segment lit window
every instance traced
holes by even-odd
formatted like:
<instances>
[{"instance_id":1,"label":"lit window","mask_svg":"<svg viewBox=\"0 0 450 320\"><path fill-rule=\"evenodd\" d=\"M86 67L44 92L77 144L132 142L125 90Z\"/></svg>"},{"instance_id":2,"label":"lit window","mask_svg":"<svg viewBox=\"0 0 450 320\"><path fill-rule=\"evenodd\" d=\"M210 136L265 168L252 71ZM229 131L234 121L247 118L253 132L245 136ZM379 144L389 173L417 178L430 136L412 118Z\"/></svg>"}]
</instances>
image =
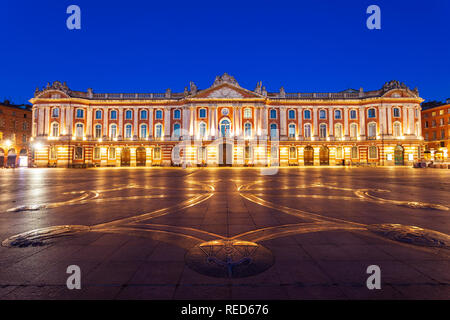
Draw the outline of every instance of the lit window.
<instances>
[{"instance_id":1,"label":"lit window","mask_svg":"<svg viewBox=\"0 0 450 320\"><path fill-rule=\"evenodd\" d=\"M275 124L271 124L270 127L270 137L272 138L276 138L278 135L277 125Z\"/></svg>"},{"instance_id":2,"label":"lit window","mask_svg":"<svg viewBox=\"0 0 450 320\"><path fill-rule=\"evenodd\" d=\"M358 156L358 147L354 146L353 146L351 150L351 157L352 159L356 159L360 158Z\"/></svg>"},{"instance_id":3,"label":"lit window","mask_svg":"<svg viewBox=\"0 0 450 320\"><path fill-rule=\"evenodd\" d=\"M125 138L129 138L128 139L132 137L132 126L131 124L127 124L125 127Z\"/></svg>"},{"instance_id":4,"label":"lit window","mask_svg":"<svg viewBox=\"0 0 450 320\"><path fill-rule=\"evenodd\" d=\"M84 118L84 110L82 109L77 109L76 112L76 118Z\"/></svg>"},{"instance_id":5,"label":"lit window","mask_svg":"<svg viewBox=\"0 0 450 320\"><path fill-rule=\"evenodd\" d=\"M251 119L252 117L252 112L250 108L246 108L245 110L244 108L244 119Z\"/></svg>"},{"instance_id":6,"label":"lit window","mask_svg":"<svg viewBox=\"0 0 450 320\"><path fill-rule=\"evenodd\" d=\"M342 115L341 114L341 110L336 110L335 109L334 114L335 119L341 119Z\"/></svg>"},{"instance_id":7,"label":"lit window","mask_svg":"<svg viewBox=\"0 0 450 320\"><path fill-rule=\"evenodd\" d=\"M310 138L311 136L311 125L309 124L305 124L304 129L304 134L305 138Z\"/></svg>"},{"instance_id":8,"label":"lit window","mask_svg":"<svg viewBox=\"0 0 450 320\"><path fill-rule=\"evenodd\" d=\"M125 115L125 119L128 120L132 119L132 111L130 110L126 110Z\"/></svg>"},{"instance_id":9,"label":"lit window","mask_svg":"<svg viewBox=\"0 0 450 320\"><path fill-rule=\"evenodd\" d=\"M81 147L75 147L74 158L75 160L79 160L83 159L83 148Z\"/></svg>"},{"instance_id":10,"label":"lit window","mask_svg":"<svg viewBox=\"0 0 450 320\"><path fill-rule=\"evenodd\" d=\"M155 129L155 137L157 138L161 138L162 136L162 124L156 124Z\"/></svg>"},{"instance_id":11,"label":"lit window","mask_svg":"<svg viewBox=\"0 0 450 320\"><path fill-rule=\"evenodd\" d=\"M52 126L52 136L54 137L58 137L59 135L59 124L57 123L53 123Z\"/></svg>"},{"instance_id":12,"label":"lit window","mask_svg":"<svg viewBox=\"0 0 450 320\"><path fill-rule=\"evenodd\" d=\"M371 139L372 138L376 137L377 132L375 131L377 131L377 127L375 123L370 123L368 126L368 135Z\"/></svg>"},{"instance_id":13,"label":"lit window","mask_svg":"<svg viewBox=\"0 0 450 320\"><path fill-rule=\"evenodd\" d=\"M336 158L339 159L343 159L343 148L341 147L337 147L336 150Z\"/></svg>"},{"instance_id":14,"label":"lit window","mask_svg":"<svg viewBox=\"0 0 450 320\"><path fill-rule=\"evenodd\" d=\"M117 126L116 124L112 124L110 127L110 136L113 140L114 139L117 137Z\"/></svg>"},{"instance_id":15,"label":"lit window","mask_svg":"<svg viewBox=\"0 0 450 320\"><path fill-rule=\"evenodd\" d=\"M320 138L326 138L327 134L327 126L325 124L321 124L319 127L319 134Z\"/></svg>"},{"instance_id":16,"label":"lit window","mask_svg":"<svg viewBox=\"0 0 450 320\"><path fill-rule=\"evenodd\" d=\"M289 110L288 114L288 118L291 119L295 119L295 110Z\"/></svg>"},{"instance_id":17,"label":"lit window","mask_svg":"<svg viewBox=\"0 0 450 320\"><path fill-rule=\"evenodd\" d=\"M271 109L270 112L270 119L276 119L277 117L277 113L275 109Z\"/></svg>"},{"instance_id":18,"label":"lit window","mask_svg":"<svg viewBox=\"0 0 450 320\"><path fill-rule=\"evenodd\" d=\"M100 147L95 147L93 151L93 156L95 160L97 160L101 158L101 151Z\"/></svg>"},{"instance_id":19,"label":"lit window","mask_svg":"<svg viewBox=\"0 0 450 320\"><path fill-rule=\"evenodd\" d=\"M369 159L377 159L378 155L378 150L376 146L370 146L369 149Z\"/></svg>"},{"instance_id":20,"label":"lit window","mask_svg":"<svg viewBox=\"0 0 450 320\"><path fill-rule=\"evenodd\" d=\"M339 124L335 124L335 136L338 138L342 138L342 124L338 123Z\"/></svg>"},{"instance_id":21,"label":"lit window","mask_svg":"<svg viewBox=\"0 0 450 320\"><path fill-rule=\"evenodd\" d=\"M147 137L147 126L148 125L144 124L140 126L140 138L142 139L146 139Z\"/></svg>"},{"instance_id":22,"label":"lit window","mask_svg":"<svg viewBox=\"0 0 450 320\"><path fill-rule=\"evenodd\" d=\"M75 134L76 138L82 138L84 133L84 128L83 124L79 123L76 124L76 129Z\"/></svg>"},{"instance_id":23,"label":"lit window","mask_svg":"<svg viewBox=\"0 0 450 320\"><path fill-rule=\"evenodd\" d=\"M154 159L156 160L160 160L161 158L161 151L160 147L156 147L155 149L154 147Z\"/></svg>"},{"instance_id":24,"label":"lit window","mask_svg":"<svg viewBox=\"0 0 450 320\"><path fill-rule=\"evenodd\" d=\"M296 128L295 124L291 123L290 125L289 123L288 130L288 135L290 138L294 138L296 134Z\"/></svg>"},{"instance_id":25,"label":"lit window","mask_svg":"<svg viewBox=\"0 0 450 320\"><path fill-rule=\"evenodd\" d=\"M108 151L108 157L111 161L112 160L116 158L116 149L114 147L110 147Z\"/></svg>"},{"instance_id":26,"label":"lit window","mask_svg":"<svg viewBox=\"0 0 450 320\"><path fill-rule=\"evenodd\" d=\"M200 138L202 138L206 137L206 124L203 122L201 122L199 126L199 134Z\"/></svg>"},{"instance_id":27,"label":"lit window","mask_svg":"<svg viewBox=\"0 0 450 320\"><path fill-rule=\"evenodd\" d=\"M352 138L356 138L357 136L357 124L353 123L350 126L350 137Z\"/></svg>"},{"instance_id":28,"label":"lit window","mask_svg":"<svg viewBox=\"0 0 450 320\"><path fill-rule=\"evenodd\" d=\"M319 118L322 119L326 119L326 111L324 110L320 110L319 113Z\"/></svg>"},{"instance_id":29,"label":"lit window","mask_svg":"<svg viewBox=\"0 0 450 320\"><path fill-rule=\"evenodd\" d=\"M311 111L309 110L305 110L304 113L304 119L308 119L307 120L311 119Z\"/></svg>"},{"instance_id":30,"label":"lit window","mask_svg":"<svg viewBox=\"0 0 450 320\"><path fill-rule=\"evenodd\" d=\"M102 126L99 124L98 123L95 127L95 138L101 138L102 134Z\"/></svg>"},{"instance_id":31,"label":"lit window","mask_svg":"<svg viewBox=\"0 0 450 320\"><path fill-rule=\"evenodd\" d=\"M292 147L289 148L289 159L294 159L298 158L296 156L296 148L292 146Z\"/></svg>"},{"instance_id":32,"label":"lit window","mask_svg":"<svg viewBox=\"0 0 450 320\"><path fill-rule=\"evenodd\" d=\"M56 118L59 117L59 108L53 108L52 111L52 117Z\"/></svg>"}]
</instances>

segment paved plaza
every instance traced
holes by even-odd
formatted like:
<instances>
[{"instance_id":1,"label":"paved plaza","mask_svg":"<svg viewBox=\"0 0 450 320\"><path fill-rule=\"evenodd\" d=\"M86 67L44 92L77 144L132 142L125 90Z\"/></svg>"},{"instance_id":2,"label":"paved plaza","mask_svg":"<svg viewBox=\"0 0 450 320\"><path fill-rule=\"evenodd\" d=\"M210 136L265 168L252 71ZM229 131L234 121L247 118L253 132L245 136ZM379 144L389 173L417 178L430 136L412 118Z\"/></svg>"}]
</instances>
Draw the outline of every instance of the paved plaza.
<instances>
[{"instance_id":1,"label":"paved plaza","mask_svg":"<svg viewBox=\"0 0 450 320\"><path fill-rule=\"evenodd\" d=\"M289 167L276 170L272 168L117 168L83 169L0 169L0 299L450 299L450 170L401 168ZM69 290L66 285L67 269L72 264L81 268L81 290ZM368 290L366 268L375 264L381 269L381 290Z\"/></svg>"}]
</instances>

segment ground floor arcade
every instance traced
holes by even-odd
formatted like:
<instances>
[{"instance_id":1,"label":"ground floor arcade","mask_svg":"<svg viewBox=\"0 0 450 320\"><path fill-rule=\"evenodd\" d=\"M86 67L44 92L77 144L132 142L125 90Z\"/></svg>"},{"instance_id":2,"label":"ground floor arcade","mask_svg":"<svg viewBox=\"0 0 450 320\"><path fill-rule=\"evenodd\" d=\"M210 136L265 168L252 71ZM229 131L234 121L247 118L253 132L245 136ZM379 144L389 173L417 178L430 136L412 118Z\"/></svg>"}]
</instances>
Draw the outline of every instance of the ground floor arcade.
<instances>
[{"instance_id":1,"label":"ground floor arcade","mask_svg":"<svg viewBox=\"0 0 450 320\"><path fill-rule=\"evenodd\" d=\"M419 142L412 142L398 143L398 141L371 141L354 143L350 142L301 141L239 141L231 139L220 139L213 141L190 141L182 142L164 141L140 142L134 143L130 141L122 142L88 142L84 141L70 144L53 141L47 145L41 145L33 149L33 165L40 167L51 167L132 166L279 166L287 166L291 165L302 166L337 165L409 165L423 158L423 148Z\"/></svg>"}]
</instances>

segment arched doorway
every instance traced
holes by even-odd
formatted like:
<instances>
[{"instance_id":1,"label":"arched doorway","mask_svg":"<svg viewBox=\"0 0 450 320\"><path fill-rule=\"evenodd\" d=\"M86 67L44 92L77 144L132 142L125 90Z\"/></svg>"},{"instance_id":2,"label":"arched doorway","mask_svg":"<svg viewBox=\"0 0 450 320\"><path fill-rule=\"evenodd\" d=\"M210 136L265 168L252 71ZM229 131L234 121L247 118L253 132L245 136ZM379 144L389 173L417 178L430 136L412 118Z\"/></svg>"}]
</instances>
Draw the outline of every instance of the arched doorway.
<instances>
[{"instance_id":1,"label":"arched doorway","mask_svg":"<svg viewBox=\"0 0 450 320\"><path fill-rule=\"evenodd\" d=\"M15 149L11 148L13 149L8 150L7 159L7 167L11 167L15 168L16 166L16 161L17 157Z\"/></svg>"},{"instance_id":2,"label":"arched doorway","mask_svg":"<svg viewBox=\"0 0 450 320\"><path fill-rule=\"evenodd\" d=\"M221 143L223 144L219 144L219 166L231 166L232 164L232 155L233 157L232 151L233 145L229 143Z\"/></svg>"},{"instance_id":3,"label":"arched doorway","mask_svg":"<svg viewBox=\"0 0 450 320\"><path fill-rule=\"evenodd\" d=\"M320 165L329 165L329 151L328 147L324 146L323 145L320 149L319 154Z\"/></svg>"},{"instance_id":4,"label":"arched doorway","mask_svg":"<svg viewBox=\"0 0 450 320\"><path fill-rule=\"evenodd\" d=\"M304 165L307 166L313 166L314 164L314 151L313 147L309 146L306 146L304 149Z\"/></svg>"},{"instance_id":5,"label":"arched doorway","mask_svg":"<svg viewBox=\"0 0 450 320\"><path fill-rule=\"evenodd\" d=\"M4 167L5 163L5 154L3 149L1 147L0 149L0 168L3 167Z\"/></svg>"},{"instance_id":6,"label":"arched doorway","mask_svg":"<svg viewBox=\"0 0 450 320\"><path fill-rule=\"evenodd\" d=\"M146 164L146 149L143 147L138 147L136 151L136 166L145 166Z\"/></svg>"},{"instance_id":7,"label":"arched doorway","mask_svg":"<svg viewBox=\"0 0 450 320\"><path fill-rule=\"evenodd\" d=\"M394 155L395 165L404 165L404 149L402 146L398 145L397 145L394 150Z\"/></svg>"},{"instance_id":8,"label":"arched doorway","mask_svg":"<svg viewBox=\"0 0 450 320\"><path fill-rule=\"evenodd\" d=\"M28 165L28 157L27 150L25 149L21 149L19 155L19 166L22 167L27 167Z\"/></svg>"},{"instance_id":9,"label":"arched doorway","mask_svg":"<svg viewBox=\"0 0 450 320\"><path fill-rule=\"evenodd\" d=\"M121 166L130 166L130 149L127 147L126 147L122 149L121 156Z\"/></svg>"}]
</instances>

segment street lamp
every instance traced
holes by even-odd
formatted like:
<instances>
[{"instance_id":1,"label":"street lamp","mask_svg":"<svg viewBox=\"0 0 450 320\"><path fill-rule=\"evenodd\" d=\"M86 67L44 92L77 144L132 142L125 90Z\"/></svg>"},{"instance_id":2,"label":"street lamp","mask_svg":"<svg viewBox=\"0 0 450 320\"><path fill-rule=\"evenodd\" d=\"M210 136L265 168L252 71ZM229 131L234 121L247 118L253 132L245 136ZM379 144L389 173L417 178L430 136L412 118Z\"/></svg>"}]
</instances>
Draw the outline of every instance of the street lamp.
<instances>
[{"instance_id":1,"label":"street lamp","mask_svg":"<svg viewBox=\"0 0 450 320\"><path fill-rule=\"evenodd\" d=\"M11 147L12 143L11 140L7 140L5 141L5 145L7 148Z\"/></svg>"}]
</instances>

